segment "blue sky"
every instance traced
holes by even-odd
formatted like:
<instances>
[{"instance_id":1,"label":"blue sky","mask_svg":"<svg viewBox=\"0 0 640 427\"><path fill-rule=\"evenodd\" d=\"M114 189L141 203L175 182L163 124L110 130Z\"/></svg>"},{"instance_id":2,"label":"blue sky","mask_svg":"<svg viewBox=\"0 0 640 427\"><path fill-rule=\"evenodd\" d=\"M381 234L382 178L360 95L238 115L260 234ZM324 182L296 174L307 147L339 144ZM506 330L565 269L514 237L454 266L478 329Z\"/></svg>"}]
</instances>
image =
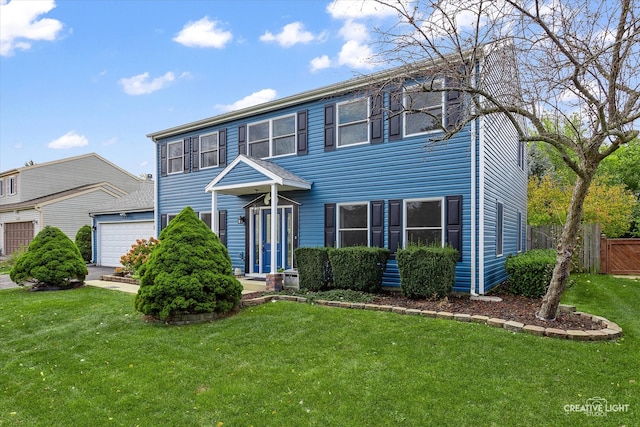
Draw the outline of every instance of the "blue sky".
<instances>
[{"instance_id":1,"label":"blue sky","mask_svg":"<svg viewBox=\"0 0 640 427\"><path fill-rule=\"evenodd\" d=\"M330 84L376 70L372 58L375 26L394 21L394 16L371 1L332 0L208 0L0 0L0 172L22 166L30 160L39 163L95 152L133 174L155 173L153 144L145 134Z\"/></svg>"}]
</instances>

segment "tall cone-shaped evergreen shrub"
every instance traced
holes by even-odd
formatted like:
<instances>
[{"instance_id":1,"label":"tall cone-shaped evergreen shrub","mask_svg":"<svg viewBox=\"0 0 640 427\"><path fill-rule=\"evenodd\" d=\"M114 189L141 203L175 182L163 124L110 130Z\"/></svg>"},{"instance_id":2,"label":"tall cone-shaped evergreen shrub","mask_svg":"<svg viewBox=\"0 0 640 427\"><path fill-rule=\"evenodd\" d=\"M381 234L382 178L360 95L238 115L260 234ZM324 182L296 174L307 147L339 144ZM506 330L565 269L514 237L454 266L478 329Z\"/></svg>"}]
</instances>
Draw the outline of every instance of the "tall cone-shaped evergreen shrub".
<instances>
[{"instance_id":1,"label":"tall cone-shaped evergreen shrub","mask_svg":"<svg viewBox=\"0 0 640 427\"><path fill-rule=\"evenodd\" d=\"M191 207L187 207L176 216L160 234L160 243L154 247L147 262L143 264L140 270L140 287L135 300L135 308L144 314L163 319L179 315L203 313L225 313L234 308L241 299L242 286L232 273L232 264L227 250L216 235L199 219Z\"/></svg>"},{"instance_id":2,"label":"tall cone-shaped evergreen shrub","mask_svg":"<svg viewBox=\"0 0 640 427\"><path fill-rule=\"evenodd\" d=\"M68 288L76 285L70 280L77 279L83 282L88 272L86 265L76 245L57 227L45 226L35 237L28 246L28 250L18 258L15 265L10 272L10 279L19 285L32 280L36 282L36 287L53 287Z\"/></svg>"}]
</instances>

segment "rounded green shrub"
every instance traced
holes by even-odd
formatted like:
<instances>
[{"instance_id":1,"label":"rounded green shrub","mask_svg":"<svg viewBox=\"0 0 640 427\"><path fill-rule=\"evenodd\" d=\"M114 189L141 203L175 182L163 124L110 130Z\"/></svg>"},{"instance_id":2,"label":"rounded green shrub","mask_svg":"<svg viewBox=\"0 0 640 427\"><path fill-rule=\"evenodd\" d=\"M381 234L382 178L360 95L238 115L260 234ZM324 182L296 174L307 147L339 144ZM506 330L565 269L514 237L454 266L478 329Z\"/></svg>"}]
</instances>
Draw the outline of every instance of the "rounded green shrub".
<instances>
[{"instance_id":1,"label":"rounded green shrub","mask_svg":"<svg viewBox=\"0 0 640 427\"><path fill-rule=\"evenodd\" d=\"M540 298L545 294L549 285L552 276L556 255L556 251L552 249L538 249L519 254L508 256L505 262L505 269L509 276L509 283L511 292L515 294L533 298Z\"/></svg>"},{"instance_id":2,"label":"rounded green shrub","mask_svg":"<svg viewBox=\"0 0 640 427\"><path fill-rule=\"evenodd\" d=\"M442 298L451 292L455 283L455 269L458 256L458 251L450 247L444 247L411 245L404 249L398 249L396 257L401 280L401 292L407 297L413 299L422 299L426 298L437 299Z\"/></svg>"},{"instance_id":3,"label":"rounded green shrub","mask_svg":"<svg viewBox=\"0 0 640 427\"><path fill-rule=\"evenodd\" d=\"M140 268L140 287L135 299L135 308L144 314L163 319L186 314L209 313L224 313L233 309L241 301L242 285L232 274L232 264L227 249L218 238L197 216L191 207L187 207L176 216L159 235L160 244L155 245L147 261Z\"/></svg>"},{"instance_id":4,"label":"rounded green shrub","mask_svg":"<svg viewBox=\"0 0 640 427\"><path fill-rule=\"evenodd\" d=\"M35 281L37 287L54 287L67 288L75 286L74 280L84 281L88 271L85 263L76 245L59 229L55 227L47 226L38 233L29 245L26 253L19 257L10 272L10 279L16 283L21 284L30 281Z\"/></svg>"},{"instance_id":5,"label":"rounded green shrub","mask_svg":"<svg viewBox=\"0 0 640 427\"><path fill-rule=\"evenodd\" d=\"M75 243L79 250L82 257L86 263L91 262L92 256L92 230L89 225L85 225L80 228L76 234L75 239Z\"/></svg>"}]
</instances>

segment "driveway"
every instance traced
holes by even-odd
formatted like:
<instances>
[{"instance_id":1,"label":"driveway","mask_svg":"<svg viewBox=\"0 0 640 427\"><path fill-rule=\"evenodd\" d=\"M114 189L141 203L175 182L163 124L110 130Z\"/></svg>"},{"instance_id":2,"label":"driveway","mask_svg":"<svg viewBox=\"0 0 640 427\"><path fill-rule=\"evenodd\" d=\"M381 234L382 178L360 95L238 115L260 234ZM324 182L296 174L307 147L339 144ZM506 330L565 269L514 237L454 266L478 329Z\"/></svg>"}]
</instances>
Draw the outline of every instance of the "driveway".
<instances>
[{"instance_id":1,"label":"driveway","mask_svg":"<svg viewBox=\"0 0 640 427\"><path fill-rule=\"evenodd\" d=\"M101 275L107 275L113 273L114 269L113 267L100 267L90 265L92 266L88 266L88 274L85 280L99 280ZM11 281L8 274L0 275L0 289L14 288L18 286Z\"/></svg>"}]
</instances>

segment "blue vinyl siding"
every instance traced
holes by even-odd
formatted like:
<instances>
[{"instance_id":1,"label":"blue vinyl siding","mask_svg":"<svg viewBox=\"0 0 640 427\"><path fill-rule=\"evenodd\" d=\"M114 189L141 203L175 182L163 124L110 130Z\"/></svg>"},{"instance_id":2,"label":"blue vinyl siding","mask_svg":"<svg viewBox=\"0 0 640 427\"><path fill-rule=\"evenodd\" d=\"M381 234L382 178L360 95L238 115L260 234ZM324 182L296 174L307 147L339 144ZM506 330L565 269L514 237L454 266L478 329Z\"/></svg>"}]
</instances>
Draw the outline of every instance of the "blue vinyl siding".
<instances>
[{"instance_id":1,"label":"blue vinyl siding","mask_svg":"<svg viewBox=\"0 0 640 427\"><path fill-rule=\"evenodd\" d=\"M517 216L519 211L526 219L527 203L527 175L518 164L518 140L514 129L504 116L485 116L483 140L484 146L485 186L484 191L485 225L484 230L485 236L484 245L485 263L484 274L485 292L508 278L504 269L504 262L507 256L518 252L517 244L518 234L523 232L517 229ZM496 235L497 205L498 201L504 205L503 216L503 250L502 255L496 255Z\"/></svg>"},{"instance_id":2,"label":"blue vinyl siding","mask_svg":"<svg viewBox=\"0 0 640 427\"><path fill-rule=\"evenodd\" d=\"M238 126L308 109L308 154L266 159L313 184L310 190L278 193L299 203L299 246L322 246L324 242L324 204L384 200L384 245L388 248L388 201L396 199L442 198L458 195L462 196L462 260L456 268L456 291L469 292L471 283L471 221L477 221L481 202L485 208L485 239L483 244L486 261L484 268L485 290L504 280L503 258L516 250L516 224L518 210L526 219L526 174L517 165L517 140L512 141L514 134L504 131L510 126L493 119L486 119L482 135L484 145L484 200L479 200L480 190L474 189L477 201L476 212L471 213L471 150L476 149L475 183L480 183L479 150L472 146L471 124L447 141L432 142L424 135L393 141L388 140L388 121L384 120L384 143L338 147L332 151L324 151L324 105L350 98L345 96L332 99L324 98L267 113L256 115L157 141L157 161L160 162L160 146L168 142L227 128L227 165L238 155ZM224 168L217 167L186 173L158 177L157 222L163 214L177 214L187 205L199 212L211 212L211 195L203 190ZM218 207L227 211L227 245L233 266L245 269L245 224L238 224L237 217L245 215L244 207L261 193L243 196L218 195ZM241 162L218 185L262 181L266 177ZM504 257L495 257L495 209L495 200L501 200L505 205L504 230ZM383 278L385 286L398 287L400 282L396 262L391 260ZM492 130L496 126L501 126L503 130ZM477 267L484 260L476 260Z\"/></svg>"}]
</instances>

